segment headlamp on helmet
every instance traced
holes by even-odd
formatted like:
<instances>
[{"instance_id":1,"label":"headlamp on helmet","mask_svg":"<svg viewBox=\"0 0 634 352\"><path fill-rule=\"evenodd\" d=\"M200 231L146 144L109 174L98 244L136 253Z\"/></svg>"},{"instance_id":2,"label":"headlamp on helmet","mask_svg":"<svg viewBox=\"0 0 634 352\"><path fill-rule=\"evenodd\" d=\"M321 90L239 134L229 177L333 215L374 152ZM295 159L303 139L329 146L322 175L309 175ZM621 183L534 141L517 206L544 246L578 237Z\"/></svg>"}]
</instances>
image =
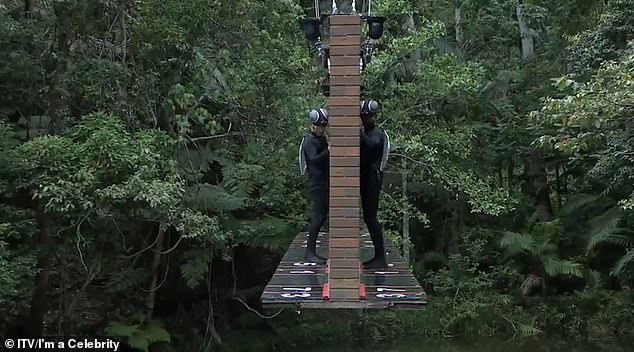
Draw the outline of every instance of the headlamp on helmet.
<instances>
[{"instance_id":1,"label":"headlamp on helmet","mask_svg":"<svg viewBox=\"0 0 634 352\"><path fill-rule=\"evenodd\" d=\"M361 109L360 113L361 113L362 116L374 116L378 112L379 106L378 102L375 100L363 100L360 105Z\"/></svg>"},{"instance_id":2,"label":"headlamp on helmet","mask_svg":"<svg viewBox=\"0 0 634 352\"><path fill-rule=\"evenodd\" d=\"M320 108L318 109L314 109L309 112L309 121L314 125L318 126L323 127L328 125L328 113L326 109Z\"/></svg>"}]
</instances>

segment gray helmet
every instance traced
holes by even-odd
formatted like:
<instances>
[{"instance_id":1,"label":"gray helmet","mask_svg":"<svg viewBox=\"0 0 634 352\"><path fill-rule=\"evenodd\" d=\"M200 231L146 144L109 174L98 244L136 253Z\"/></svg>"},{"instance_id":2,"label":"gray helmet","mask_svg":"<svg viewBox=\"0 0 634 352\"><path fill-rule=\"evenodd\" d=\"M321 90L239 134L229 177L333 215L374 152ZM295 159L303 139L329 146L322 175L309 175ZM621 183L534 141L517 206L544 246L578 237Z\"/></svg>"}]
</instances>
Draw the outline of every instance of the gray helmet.
<instances>
[{"instance_id":1,"label":"gray helmet","mask_svg":"<svg viewBox=\"0 0 634 352\"><path fill-rule=\"evenodd\" d=\"M314 109L310 111L308 116L310 121L313 125L320 126L327 126L328 124L328 119L329 115L327 110L322 108L318 108L320 109Z\"/></svg>"},{"instance_id":2,"label":"gray helmet","mask_svg":"<svg viewBox=\"0 0 634 352\"><path fill-rule=\"evenodd\" d=\"M377 101L373 100L362 100L360 105L361 109L360 114L364 116L373 116L377 113L379 108L379 104Z\"/></svg>"}]
</instances>

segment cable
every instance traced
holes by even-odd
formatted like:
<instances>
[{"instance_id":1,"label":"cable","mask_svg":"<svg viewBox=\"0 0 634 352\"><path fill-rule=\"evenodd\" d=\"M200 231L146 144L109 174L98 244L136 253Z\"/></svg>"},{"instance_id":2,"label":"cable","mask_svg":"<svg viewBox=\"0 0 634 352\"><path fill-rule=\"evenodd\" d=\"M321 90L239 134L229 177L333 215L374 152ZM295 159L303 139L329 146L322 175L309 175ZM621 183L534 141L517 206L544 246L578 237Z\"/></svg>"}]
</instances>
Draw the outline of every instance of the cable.
<instances>
[{"instance_id":1,"label":"cable","mask_svg":"<svg viewBox=\"0 0 634 352\"><path fill-rule=\"evenodd\" d=\"M270 319L274 318L280 314L282 314L280 313L286 309L287 308L281 308L278 312L273 315L269 316L265 316L260 313L256 310L252 308L246 303L244 301L237 297L234 297L232 298L240 302L249 310L253 312L260 317L264 319Z\"/></svg>"},{"instance_id":2,"label":"cable","mask_svg":"<svg viewBox=\"0 0 634 352\"><path fill-rule=\"evenodd\" d=\"M234 278L233 293L231 294L235 295L232 298L238 301L244 305L248 310L253 312L260 317L264 319L271 319L277 317L280 313L286 309L287 308L281 308L278 312L273 315L269 316L266 316L260 313L256 310L252 308L245 302L239 298L235 296L237 289L237 277L235 273L235 253L232 248L232 255L233 253L231 260L232 272L233 280Z\"/></svg>"}]
</instances>

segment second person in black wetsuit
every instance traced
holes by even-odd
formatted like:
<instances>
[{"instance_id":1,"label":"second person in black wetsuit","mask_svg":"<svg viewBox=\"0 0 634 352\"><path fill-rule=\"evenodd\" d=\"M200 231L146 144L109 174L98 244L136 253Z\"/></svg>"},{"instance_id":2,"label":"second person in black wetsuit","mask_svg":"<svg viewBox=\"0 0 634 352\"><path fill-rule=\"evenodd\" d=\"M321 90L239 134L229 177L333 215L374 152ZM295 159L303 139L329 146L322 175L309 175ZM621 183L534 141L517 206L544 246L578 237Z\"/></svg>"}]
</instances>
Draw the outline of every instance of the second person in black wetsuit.
<instances>
[{"instance_id":1,"label":"second person in black wetsuit","mask_svg":"<svg viewBox=\"0 0 634 352\"><path fill-rule=\"evenodd\" d=\"M361 150L360 190L363 214L363 218L370 234L374 249L374 258L363 263L364 268L386 268L387 264L384 245L383 233L377 217L378 213L379 198L382 186L383 176L383 172L380 167L387 139L384 131L380 128L375 126L375 117L379 107L378 102L374 100L365 100L361 102L361 110L360 115L363 126L363 130L361 134Z\"/></svg>"},{"instance_id":2,"label":"second person in black wetsuit","mask_svg":"<svg viewBox=\"0 0 634 352\"><path fill-rule=\"evenodd\" d=\"M311 131L304 138L301 151L306 162L306 170L309 176L308 190L312 203L312 214L310 223L308 227L308 235L307 246L305 254L305 261L321 264L325 264L327 260L316 253L316 243L317 237L321 228L326 221L329 209L329 146L325 134L326 128L328 124L328 114L327 110L320 108L309 112L310 127Z\"/></svg>"}]
</instances>

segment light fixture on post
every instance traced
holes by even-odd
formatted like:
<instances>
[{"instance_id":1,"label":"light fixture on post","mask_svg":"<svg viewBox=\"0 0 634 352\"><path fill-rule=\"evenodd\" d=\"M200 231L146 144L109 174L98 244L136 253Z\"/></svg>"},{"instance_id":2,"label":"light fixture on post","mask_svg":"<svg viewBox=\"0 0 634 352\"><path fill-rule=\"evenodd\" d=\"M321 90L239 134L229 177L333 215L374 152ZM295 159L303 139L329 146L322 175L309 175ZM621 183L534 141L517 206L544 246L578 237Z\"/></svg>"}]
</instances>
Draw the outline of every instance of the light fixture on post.
<instances>
[{"instance_id":1,"label":"light fixture on post","mask_svg":"<svg viewBox=\"0 0 634 352\"><path fill-rule=\"evenodd\" d=\"M299 20L299 24L307 40L314 43L314 45L318 59L322 65L325 65L326 59L326 53L322 45L320 38L320 32L321 18L305 18Z\"/></svg>"},{"instance_id":2,"label":"light fixture on post","mask_svg":"<svg viewBox=\"0 0 634 352\"><path fill-rule=\"evenodd\" d=\"M366 16L365 19L368 24L368 36L372 39L376 40L380 39L383 33L383 24L385 20L385 18L383 17L371 16Z\"/></svg>"},{"instance_id":3,"label":"light fixture on post","mask_svg":"<svg viewBox=\"0 0 634 352\"><path fill-rule=\"evenodd\" d=\"M361 54L361 66L362 70L365 69L371 60L373 46L371 40L377 40L381 38L383 34L383 24L385 20L385 17L369 16L370 15L362 17L368 25L367 37L365 41L362 45Z\"/></svg>"}]
</instances>

